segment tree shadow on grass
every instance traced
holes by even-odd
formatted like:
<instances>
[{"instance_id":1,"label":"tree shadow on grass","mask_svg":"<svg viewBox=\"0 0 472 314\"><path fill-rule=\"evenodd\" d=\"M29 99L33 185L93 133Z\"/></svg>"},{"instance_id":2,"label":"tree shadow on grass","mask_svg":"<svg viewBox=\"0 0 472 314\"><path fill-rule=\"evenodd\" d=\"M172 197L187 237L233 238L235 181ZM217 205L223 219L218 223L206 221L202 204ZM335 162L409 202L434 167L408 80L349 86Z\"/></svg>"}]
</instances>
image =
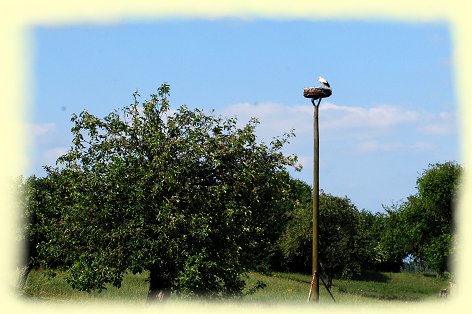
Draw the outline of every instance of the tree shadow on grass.
<instances>
[{"instance_id":1,"label":"tree shadow on grass","mask_svg":"<svg viewBox=\"0 0 472 314\"><path fill-rule=\"evenodd\" d=\"M386 275L379 272L369 271L366 272L360 275L356 275L352 277L352 280L359 281L363 281L380 282L385 283L390 281L391 279L390 277Z\"/></svg>"},{"instance_id":2,"label":"tree shadow on grass","mask_svg":"<svg viewBox=\"0 0 472 314\"><path fill-rule=\"evenodd\" d=\"M364 273L359 275L354 275L351 279L351 280L356 281L375 282L379 282L384 283L391 281L391 279L389 276L379 272L372 271L368 271ZM310 274L306 275L306 279L294 278L292 276L283 274L284 273L279 273L281 274L277 274L278 277L297 282L304 283L310 283L310 278L311 280Z\"/></svg>"},{"instance_id":3,"label":"tree shadow on grass","mask_svg":"<svg viewBox=\"0 0 472 314\"><path fill-rule=\"evenodd\" d=\"M277 277L289 280L300 283L305 283L310 284L310 282L311 278L309 274L306 275L306 279L295 278L289 275L282 273L277 273Z\"/></svg>"}]
</instances>

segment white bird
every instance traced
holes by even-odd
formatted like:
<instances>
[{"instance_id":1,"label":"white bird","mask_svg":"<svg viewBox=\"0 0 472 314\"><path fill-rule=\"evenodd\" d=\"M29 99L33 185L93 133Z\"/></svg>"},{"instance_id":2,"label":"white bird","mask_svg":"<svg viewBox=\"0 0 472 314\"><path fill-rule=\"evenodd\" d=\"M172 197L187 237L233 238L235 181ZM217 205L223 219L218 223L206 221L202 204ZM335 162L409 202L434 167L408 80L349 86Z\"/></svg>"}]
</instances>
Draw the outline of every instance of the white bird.
<instances>
[{"instance_id":1,"label":"white bird","mask_svg":"<svg viewBox=\"0 0 472 314\"><path fill-rule=\"evenodd\" d=\"M330 86L327 80L324 78L320 76L318 77L318 81L324 85L325 86L329 88L330 88Z\"/></svg>"}]
</instances>

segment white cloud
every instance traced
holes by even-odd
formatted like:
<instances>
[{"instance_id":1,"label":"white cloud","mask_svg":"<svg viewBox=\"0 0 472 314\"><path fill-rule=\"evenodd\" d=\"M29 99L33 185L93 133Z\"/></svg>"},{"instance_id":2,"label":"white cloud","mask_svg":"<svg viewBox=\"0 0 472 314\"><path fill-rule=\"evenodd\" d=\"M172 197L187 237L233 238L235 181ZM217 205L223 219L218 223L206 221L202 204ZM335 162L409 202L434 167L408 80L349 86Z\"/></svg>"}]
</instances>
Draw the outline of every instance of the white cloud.
<instances>
[{"instance_id":1,"label":"white cloud","mask_svg":"<svg viewBox=\"0 0 472 314\"><path fill-rule=\"evenodd\" d=\"M432 135L446 135L450 133L451 133L451 129L449 125L443 124L436 124L438 125L432 124L428 124L430 125L424 125L419 127L420 131L425 134Z\"/></svg>"},{"instance_id":2,"label":"white cloud","mask_svg":"<svg viewBox=\"0 0 472 314\"><path fill-rule=\"evenodd\" d=\"M261 132L257 132L264 137L271 137L278 136L295 128L296 135L306 134L312 130L312 108L309 106L292 106L275 103L264 103L258 104L240 103L226 107L216 112L222 115L228 117L236 116L240 122L246 123L252 117L258 118L261 123L257 129Z\"/></svg>"},{"instance_id":3,"label":"white cloud","mask_svg":"<svg viewBox=\"0 0 472 314\"><path fill-rule=\"evenodd\" d=\"M56 131L56 124L54 123L26 123L27 133L32 135L38 138L46 136Z\"/></svg>"},{"instance_id":4,"label":"white cloud","mask_svg":"<svg viewBox=\"0 0 472 314\"><path fill-rule=\"evenodd\" d=\"M376 141L367 141L365 142L361 142L358 146L358 151L362 153L383 152L390 152L405 148L403 144L398 142L391 142L383 143Z\"/></svg>"},{"instance_id":5,"label":"white cloud","mask_svg":"<svg viewBox=\"0 0 472 314\"><path fill-rule=\"evenodd\" d=\"M45 150L42 154L41 159L41 164L44 165L55 165L57 158L63 155L68 151L69 147L63 146L59 147L55 147L50 149Z\"/></svg>"},{"instance_id":6,"label":"white cloud","mask_svg":"<svg viewBox=\"0 0 472 314\"><path fill-rule=\"evenodd\" d=\"M368 128L383 129L401 124L417 122L421 116L416 112L389 105L381 105L369 108L345 106L336 105L331 103L325 103L320 105L320 129L327 130L352 129L364 130ZM269 130L275 135L295 129L297 135L311 134L313 127L313 109L311 105L287 105L275 103L265 103L257 104L241 103L228 106L221 110L221 113L226 116L236 116L241 120L246 121L252 117L258 117L265 134Z\"/></svg>"},{"instance_id":7,"label":"white cloud","mask_svg":"<svg viewBox=\"0 0 472 314\"><path fill-rule=\"evenodd\" d=\"M299 165L300 165L304 168L308 166L313 164L313 159L314 161L313 155L302 154L297 156L298 157L298 161Z\"/></svg>"},{"instance_id":8,"label":"white cloud","mask_svg":"<svg viewBox=\"0 0 472 314\"><path fill-rule=\"evenodd\" d=\"M419 126L418 128L421 133L428 135L450 135L455 133L457 129L457 124L456 117L455 113L449 112L442 112L435 115L429 115L425 117L425 123Z\"/></svg>"},{"instance_id":9,"label":"white cloud","mask_svg":"<svg viewBox=\"0 0 472 314\"><path fill-rule=\"evenodd\" d=\"M396 141L392 142L384 142L374 140L370 141L360 142L357 146L357 151L360 153L388 152L405 151L412 151L416 152L429 151L433 150L436 146L435 144L428 142L419 141L412 143L408 143Z\"/></svg>"},{"instance_id":10,"label":"white cloud","mask_svg":"<svg viewBox=\"0 0 472 314\"><path fill-rule=\"evenodd\" d=\"M433 113L424 113L391 105L380 105L369 107L343 106L325 102L320 105L320 127L325 143L334 140L346 140L347 145L359 153L397 152L401 151L422 152L437 149L437 143L426 135L450 135L455 127L455 114L451 112ZM241 103L225 107L216 112L225 116L236 116L243 124L252 117L259 118L261 123L257 130L257 134L265 140L277 136L294 129L297 137L292 141L296 154L300 156L307 153L307 149L311 149L307 137L312 137L313 127L313 107L309 105L288 105L276 103L263 103L257 104ZM306 164L307 160L300 159L301 163Z\"/></svg>"},{"instance_id":11,"label":"white cloud","mask_svg":"<svg viewBox=\"0 0 472 314\"><path fill-rule=\"evenodd\" d=\"M405 123L410 123L418 121L419 117L418 113L413 111L390 105L380 105L369 108L344 106L328 103L323 106L320 106L320 112L325 112L326 116L324 119L324 124L320 123L322 125L327 129L350 128L385 128Z\"/></svg>"},{"instance_id":12,"label":"white cloud","mask_svg":"<svg viewBox=\"0 0 472 314\"><path fill-rule=\"evenodd\" d=\"M415 143L410 147L414 150L417 151L430 151L436 148L436 145L430 142L424 142L420 141Z\"/></svg>"}]
</instances>

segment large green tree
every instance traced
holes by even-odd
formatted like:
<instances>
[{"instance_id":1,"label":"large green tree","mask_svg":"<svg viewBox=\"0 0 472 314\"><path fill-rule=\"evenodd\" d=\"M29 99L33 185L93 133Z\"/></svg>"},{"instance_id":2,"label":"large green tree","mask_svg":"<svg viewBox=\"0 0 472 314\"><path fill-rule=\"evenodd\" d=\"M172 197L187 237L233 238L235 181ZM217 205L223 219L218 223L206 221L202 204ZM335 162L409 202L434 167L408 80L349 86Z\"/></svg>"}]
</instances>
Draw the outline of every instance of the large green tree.
<instances>
[{"instance_id":1,"label":"large green tree","mask_svg":"<svg viewBox=\"0 0 472 314\"><path fill-rule=\"evenodd\" d=\"M417 178L417 193L408 197L407 201L392 209L388 210L388 228L386 228L382 243L385 249L398 255L403 254L403 258L410 255L420 262L424 262L440 275L451 270L451 259L454 248L455 227L454 220L455 207L462 168L457 163L451 162L432 164Z\"/></svg>"},{"instance_id":2,"label":"large green tree","mask_svg":"<svg viewBox=\"0 0 472 314\"><path fill-rule=\"evenodd\" d=\"M402 214L397 205L393 205L389 207L385 206L384 209L386 213L381 215L380 223L381 229L379 241L375 247L375 251L377 260L377 270L396 272L400 272L404 264L404 260L408 255L407 244L409 240L405 232L406 225L405 216Z\"/></svg>"},{"instance_id":3,"label":"large green tree","mask_svg":"<svg viewBox=\"0 0 472 314\"><path fill-rule=\"evenodd\" d=\"M319 245L319 259L322 265L322 270L329 280L333 277L349 277L361 271L360 242L358 227L360 223L360 215L357 209L348 197L338 197L322 191L320 196ZM311 272L312 242L312 220L311 187L305 183L298 181L293 183L300 196L294 199L294 209L288 213L289 221L279 241L279 245L284 255L288 269L294 271Z\"/></svg>"},{"instance_id":4,"label":"large green tree","mask_svg":"<svg viewBox=\"0 0 472 314\"><path fill-rule=\"evenodd\" d=\"M380 246L380 242L385 226L384 222L385 220L385 215L378 212L371 212L364 209L359 212L359 218L357 228L357 248L356 252L362 271L370 270L379 271L385 271L400 270L400 264L398 264L394 258L387 258Z\"/></svg>"},{"instance_id":5,"label":"large green tree","mask_svg":"<svg viewBox=\"0 0 472 314\"><path fill-rule=\"evenodd\" d=\"M171 291L184 295L201 295L215 297L240 295L244 284L240 275L260 264L271 253L268 249L277 238L283 226L281 217L288 201L288 175L285 168L296 164L295 156L286 156L280 151L291 135L276 138L268 144L258 142L254 133L258 121L254 120L239 128L235 119L226 119L182 106L173 112L168 108L169 85L163 84L151 99L140 103L136 92L132 104L101 119L85 111L72 117L73 145L67 153L59 158L57 168L48 168L48 176L56 178L57 189L55 207L60 213L51 224L56 228L39 247L44 262L62 252L68 275L67 281L75 288L86 291L105 289L107 284L119 287L124 273L129 270L134 273L148 271L150 284L148 299L167 297Z\"/></svg>"},{"instance_id":6,"label":"large green tree","mask_svg":"<svg viewBox=\"0 0 472 314\"><path fill-rule=\"evenodd\" d=\"M46 240L47 234L51 227L50 220L55 215L54 211L50 211L52 203L51 203L53 191L52 183L49 177L40 178L33 175L25 179L21 176L17 182L17 188L20 195L20 206L22 210L21 215L21 227L19 239L23 245L19 246L23 249L20 263L23 271L20 280L20 288L24 285L30 271L39 266L37 245ZM56 265L60 261L51 257L48 262L52 266Z\"/></svg>"},{"instance_id":7,"label":"large green tree","mask_svg":"<svg viewBox=\"0 0 472 314\"><path fill-rule=\"evenodd\" d=\"M19 279L19 287L23 287L30 272L34 266L34 258L37 256L36 245L39 241L39 233L37 230L38 221L36 215L37 209L41 204L41 194L43 194L43 190L40 186L40 181L37 177L32 176L25 179L21 175L14 183L17 191L20 197L20 222L17 237L20 243L19 247L22 249L20 253L20 259L18 263L21 268L21 275Z\"/></svg>"}]
</instances>

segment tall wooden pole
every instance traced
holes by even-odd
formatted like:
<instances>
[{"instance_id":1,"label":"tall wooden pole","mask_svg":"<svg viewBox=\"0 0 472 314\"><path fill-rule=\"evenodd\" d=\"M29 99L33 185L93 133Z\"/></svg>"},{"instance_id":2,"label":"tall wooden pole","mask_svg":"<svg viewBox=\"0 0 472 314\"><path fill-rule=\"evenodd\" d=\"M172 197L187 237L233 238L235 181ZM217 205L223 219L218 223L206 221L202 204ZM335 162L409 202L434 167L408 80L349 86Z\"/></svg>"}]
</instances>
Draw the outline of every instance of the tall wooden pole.
<instances>
[{"instance_id":1,"label":"tall wooden pole","mask_svg":"<svg viewBox=\"0 0 472 314\"><path fill-rule=\"evenodd\" d=\"M318 242L319 208L319 138L318 115L318 109L321 99L320 98L315 106L315 99L311 99L314 106L314 164L313 187L313 199L312 203L313 209L312 225L313 223L312 248L312 296L311 300L315 302L319 302L319 277L318 264L319 266L318 257Z\"/></svg>"},{"instance_id":2,"label":"tall wooden pole","mask_svg":"<svg viewBox=\"0 0 472 314\"><path fill-rule=\"evenodd\" d=\"M319 138L318 115L318 110L321 99L331 96L332 92L330 88L321 87L323 88L304 88L304 98L311 98L311 101L314 107L314 165L313 188L313 212L312 223L313 227L312 244L312 274L309 295L308 299L317 303L319 302L319 283L320 277L318 256L319 248L319 238L318 234L319 220ZM314 103L318 100L317 104Z\"/></svg>"}]
</instances>

